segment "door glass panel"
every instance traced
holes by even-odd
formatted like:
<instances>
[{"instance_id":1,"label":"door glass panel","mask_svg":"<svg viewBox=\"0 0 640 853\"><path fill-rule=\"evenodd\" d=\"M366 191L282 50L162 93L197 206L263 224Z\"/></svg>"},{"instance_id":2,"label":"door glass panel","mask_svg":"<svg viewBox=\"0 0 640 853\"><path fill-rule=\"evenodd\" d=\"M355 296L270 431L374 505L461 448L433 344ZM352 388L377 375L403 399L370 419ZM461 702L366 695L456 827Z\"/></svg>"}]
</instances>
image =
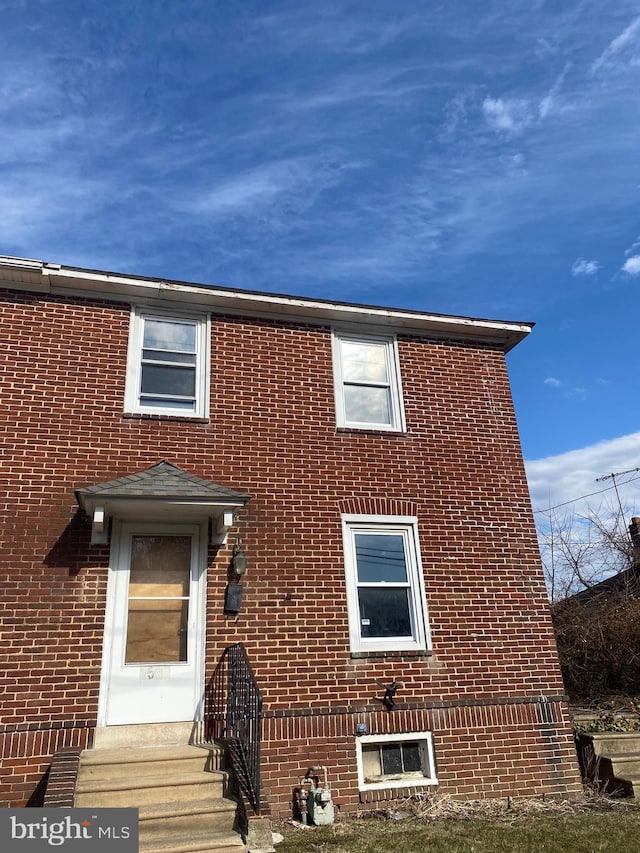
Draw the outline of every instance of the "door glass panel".
<instances>
[{"instance_id":1,"label":"door glass panel","mask_svg":"<svg viewBox=\"0 0 640 853\"><path fill-rule=\"evenodd\" d=\"M178 663L187 661L187 638L191 558L191 536L132 536L131 563L128 596L128 612L125 664L148 663Z\"/></svg>"},{"instance_id":2,"label":"door glass panel","mask_svg":"<svg viewBox=\"0 0 640 853\"><path fill-rule=\"evenodd\" d=\"M151 608L159 602L143 602L132 600L129 605L127 638L125 660L125 664L148 663L170 663L185 662L187 658L187 635L188 601L172 601L162 602L160 607Z\"/></svg>"}]
</instances>

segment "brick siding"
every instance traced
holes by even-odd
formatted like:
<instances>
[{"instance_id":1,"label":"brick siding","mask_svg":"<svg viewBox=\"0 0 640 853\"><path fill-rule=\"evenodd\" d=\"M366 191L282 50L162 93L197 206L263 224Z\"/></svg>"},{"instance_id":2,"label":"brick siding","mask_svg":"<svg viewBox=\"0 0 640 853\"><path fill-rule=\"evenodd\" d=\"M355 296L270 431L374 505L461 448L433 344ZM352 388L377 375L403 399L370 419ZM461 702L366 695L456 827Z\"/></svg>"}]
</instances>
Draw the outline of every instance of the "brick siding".
<instances>
[{"instance_id":1,"label":"brick siding","mask_svg":"<svg viewBox=\"0 0 640 853\"><path fill-rule=\"evenodd\" d=\"M78 510L73 490L136 472L165 459L196 475L252 496L224 546L211 551L208 570L207 671L211 672L225 645L244 641L265 700L264 776L275 813L288 810L292 789L309 764L326 764L339 800L347 810L360 804L355 777L355 723L361 716L343 708L365 708L372 732L432 729L441 790L458 795L576 792L578 780L566 713L556 700L563 692L503 353L489 345L398 336L407 432L398 434L335 428L330 328L289 322L216 316L212 318L211 402L208 420L125 415L123 411L129 308L126 304L0 291L0 322L3 330L0 486L3 588L0 732L10 745L1 771L5 804L37 803L36 789L56 749L88 744L97 713L109 548L89 545L90 525ZM340 515L344 513L416 514L433 646L432 654L350 655ZM231 547L240 535L249 560L242 609L237 618L222 615ZM383 711L376 679L401 681L394 712ZM553 697L555 726L542 729L534 713L540 696Z\"/></svg>"}]
</instances>

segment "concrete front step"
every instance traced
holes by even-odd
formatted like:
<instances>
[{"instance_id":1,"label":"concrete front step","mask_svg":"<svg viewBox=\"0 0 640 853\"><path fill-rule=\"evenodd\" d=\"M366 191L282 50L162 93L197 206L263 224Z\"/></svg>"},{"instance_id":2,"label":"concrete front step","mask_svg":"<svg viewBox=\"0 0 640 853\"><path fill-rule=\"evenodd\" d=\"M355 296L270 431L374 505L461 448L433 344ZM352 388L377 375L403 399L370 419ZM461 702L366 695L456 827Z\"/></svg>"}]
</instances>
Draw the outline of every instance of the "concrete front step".
<instances>
[{"instance_id":1,"label":"concrete front step","mask_svg":"<svg viewBox=\"0 0 640 853\"><path fill-rule=\"evenodd\" d=\"M235 829L237 803L227 796L229 784L228 774L218 769L222 763L222 750L215 748L202 748L185 745L157 747L134 747L87 750L81 753L74 805L88 807L136 807L139 811L140 851L146 853L239 853L246 850L241 836Z\"/></svg>"},{"instance_id":2,"label":"concrete front step","mask_svg":"<svg viewBox=\"0 0 640 853\"><path fill-rule=\"evenodd\" d=\"M75 806L115 807L138 806L161 802L174 802L186 800L221 797L225 791L226 775L218 771L200 771L196 772L156 776L142 775L119 779L98 779L84 780L79 777L76 789Z\"/></svg>"},{"instance_id":3,"label":"concrete front step","mask_svg":"<svg viewBox=\"0 0 640 853\"><path fill-rule=\"evenodd\" d=\"M148 747L87 750L82 753L81 760L82 779L117 779L134 771L138 777L143 775L158 776L165 773L186 772L206 770L220 770L223 762L223 752L221 748L215 747L208 749L185 745L165 747L154 749Z\"/></svg>"},{"instance_id":4,"label":"concrete front step","mask_svg":"<svg viewBox=\"0 0 640 853\"><path fill-rule=\"evenodd\" d=\"M235 808L227 808L226 812L218 811L186 816L183 823L182 816L169 817L165 819L141 820L139 825L140 853L151 853L157 851L169 851L195 853L195 851L221 851L232 850L238 853L246 849L240 834L233 830Z\"/></svg>"},{"instance_id":5,"label":"concrete front step","mask_svg":"<svg viewBox=\"0 0 640 853\"><path fill-rule=\"evenodd\" d=\"M196 825L207 829L212 832L220 832L234 826L237 804L234 800L226 798L210 799L177 803L160 803L144 805L139 808L139 825L146 839L161 836L184 836Z\"/></svg>"},{"instance_id":6,"label":"concrete front step","mask_svg":"<svg viewBox=\"0 0 640 853\"><path fill-rule=\"evenodd\" d=\"M246 853L247 848L239 835L231 833L204 833L193 831L187 839L184 835L181 840L168 838L163 841L156 841L148 844L140 835L139 853Z\"/></svg>"}]
</instances>

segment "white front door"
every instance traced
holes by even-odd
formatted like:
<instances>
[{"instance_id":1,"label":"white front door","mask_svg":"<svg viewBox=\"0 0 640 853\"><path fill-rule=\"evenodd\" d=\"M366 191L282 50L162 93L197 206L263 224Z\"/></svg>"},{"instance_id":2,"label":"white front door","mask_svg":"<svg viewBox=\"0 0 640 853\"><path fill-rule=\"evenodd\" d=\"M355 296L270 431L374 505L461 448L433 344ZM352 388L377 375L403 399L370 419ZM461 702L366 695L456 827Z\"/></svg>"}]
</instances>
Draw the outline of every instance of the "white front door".
<instances>
[{"instance_id":1,"label":"white front door","mask_svg":"<svg viewBox=\"0 0 640 853\"><path fill-rule=\"evenodd\" d=\"M204 627L204 577L206 562L206 540L202 526L194 524L153 524L128 522L114 524L106 620L99 721L103 725L188 721L196 719L203 689Z\"/></svg>"}]
</instances>

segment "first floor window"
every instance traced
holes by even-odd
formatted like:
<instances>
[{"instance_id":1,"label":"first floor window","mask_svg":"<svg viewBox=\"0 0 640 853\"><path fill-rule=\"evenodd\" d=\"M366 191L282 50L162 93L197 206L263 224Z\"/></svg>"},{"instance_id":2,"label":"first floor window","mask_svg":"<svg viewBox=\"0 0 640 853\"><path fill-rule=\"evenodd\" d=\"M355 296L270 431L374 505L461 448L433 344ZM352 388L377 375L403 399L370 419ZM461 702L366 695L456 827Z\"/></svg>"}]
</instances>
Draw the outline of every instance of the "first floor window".
<instances>
[{"instance_id":1,"label":"first floor window","mask_svg":"<svg viewBox=\"0 0 640 853\"><path fill-rule=\"evenodd\" d=\"M178 414L202 417L206 415L208 379L208 320L202 317L176 316L165 316L134 309L131 322L126 400L126 410L134 412L144 412L160 414Z\"/></svg>"},{"instance_id":2,"label":"first floor window","mask_svg":"<svg viewBox=\"0 0 640 853\"><path fill-rule=\"evenodd\" d=\"M428 646L426 607L417 536L417 523L415 518L366 516L345 516L343 518L343 530L351 647L352 651L411 650L426 650Z\"/></svg>"},{"instance_id":3,"label":"first floor window","mask_svg":"<svg viewBox=\"0 0 640 853\"><path fill-rule=\"evenodd\" d=\"M432 737L430 732L381 735L367 735L359 737L356 741L360 790L368 790L390 787L405 787L424 784L437 784L433 753Z\"/></svg>"}]
</instances>

